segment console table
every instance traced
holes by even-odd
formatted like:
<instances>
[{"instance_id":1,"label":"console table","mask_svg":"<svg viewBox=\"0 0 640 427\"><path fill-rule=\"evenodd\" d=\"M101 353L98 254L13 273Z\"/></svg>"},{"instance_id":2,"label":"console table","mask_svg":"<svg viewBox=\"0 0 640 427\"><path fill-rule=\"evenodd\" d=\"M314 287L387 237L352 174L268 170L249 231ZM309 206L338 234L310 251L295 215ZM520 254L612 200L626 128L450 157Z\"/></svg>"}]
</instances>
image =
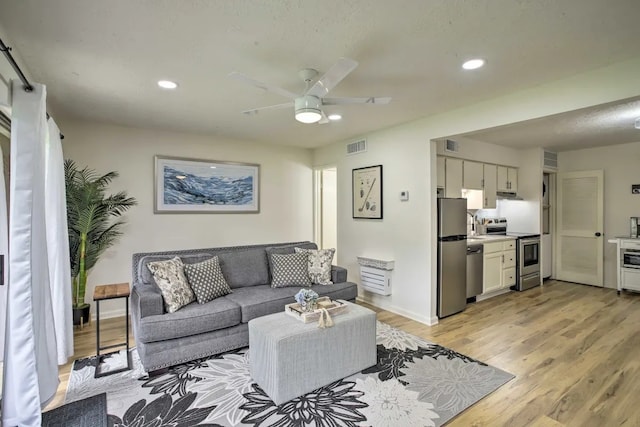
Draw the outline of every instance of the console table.
<instances>
[{"instance_id":1,"label":"console table","mask_svg":"<svg viewBox=\"0 0 640 427\"><path fill-rule=\"evenodd\" d=\"M125 371L131 369L131 356L129 350L129 302L130 290L129 283L120 283L116 284L99 285L95 287L94 292L93 299L96 303L96 342L97 362L94 377L97 378ZM125 306L126 310L125 323L125 342L110 345L102 347L100 344L100 301L117 298L125 298ZM99 351L122 346L125 345L126 351L127 365L121 369L110 370L106 372L100 372L100 366L104 357L115 352L101 354Z\"/></svg>"}]
</instances>

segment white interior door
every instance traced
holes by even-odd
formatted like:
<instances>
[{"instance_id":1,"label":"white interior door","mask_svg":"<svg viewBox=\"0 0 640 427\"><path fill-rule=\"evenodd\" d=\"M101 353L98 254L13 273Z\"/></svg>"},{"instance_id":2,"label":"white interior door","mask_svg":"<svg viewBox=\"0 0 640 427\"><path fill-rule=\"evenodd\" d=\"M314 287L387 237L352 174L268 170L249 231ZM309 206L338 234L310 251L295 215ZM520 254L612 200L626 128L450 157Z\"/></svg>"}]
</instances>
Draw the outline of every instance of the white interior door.
<instances>
[{"instance_id":1,"label":"white interior door","mask_svg":"<svg viewBox=\"0 0 640 427\"><path fill-rule=\"evenodd\" d=\"M337 248L337 171L336 167L325 167L316 170L316 225L315 240L319 247L324 249L333 248ZM333 258L335 264L337 257L337 250Z\"/></svg>"},{"instance_id":2,"label":"white interior door","mask_svg":"<svg viewBox=\"0 0 640 427\"><path fill-rule=\"evenodd\" d=\"M557 187L557 200L558 204L557 215L557 279L602 287L603 279L603 170L572 172L558 174Z\"/></svg>"}]
</instances>

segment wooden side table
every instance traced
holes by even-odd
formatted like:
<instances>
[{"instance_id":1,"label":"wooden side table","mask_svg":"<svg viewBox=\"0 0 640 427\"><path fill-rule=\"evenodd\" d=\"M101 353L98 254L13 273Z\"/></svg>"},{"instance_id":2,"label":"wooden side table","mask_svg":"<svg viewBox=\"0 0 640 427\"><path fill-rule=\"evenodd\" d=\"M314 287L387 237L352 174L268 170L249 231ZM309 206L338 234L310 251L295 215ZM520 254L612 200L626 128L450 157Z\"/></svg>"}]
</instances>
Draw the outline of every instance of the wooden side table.
<instances>
[{"instance_id":1,"label":"wooden side table","mask_svg":"<svg viewBox=\"0 0 640 427\"><path fill-rule=\"evenodd\" d=\"M129 350L129 301L130 291L128 282L118 284L99 285L95 287L94 292L93 299L96 303L96 340L97 362L94 377L97 378L129 370L131 369L131 358ZM125 298L126 317L125 342L101 347L100 342L100 301L118 298ZM100 372L100 366L104 357L115 352L101 354L99 351L122 346L126 346L127 363L126 367L105 372Z\"/></svg>"}]
</instances>

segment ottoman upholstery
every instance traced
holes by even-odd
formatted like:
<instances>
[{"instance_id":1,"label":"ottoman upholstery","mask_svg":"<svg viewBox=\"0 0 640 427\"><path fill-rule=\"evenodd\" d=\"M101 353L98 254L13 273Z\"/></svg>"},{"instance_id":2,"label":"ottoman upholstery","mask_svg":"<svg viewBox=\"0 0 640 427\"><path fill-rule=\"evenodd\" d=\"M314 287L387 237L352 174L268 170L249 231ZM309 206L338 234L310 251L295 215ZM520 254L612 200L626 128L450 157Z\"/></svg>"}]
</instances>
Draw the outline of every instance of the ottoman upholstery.
<instances>
[{"instance_id":1,"label":"ottoman upholstery","mask_svg":"<svg viewBox=\"0 0 640 427\"><path fill-rule=\"evenodd\" d=\"M273 401L278 405L340 379L347 377L376 364L376 316L374 312L364 307L346 302L349 306L349 312L333 317L334 327L319 329L316 322L305 324L282 312L253 319L249 323L249 334L250 368L251 376Z\"/></svg>"}]
</instances>

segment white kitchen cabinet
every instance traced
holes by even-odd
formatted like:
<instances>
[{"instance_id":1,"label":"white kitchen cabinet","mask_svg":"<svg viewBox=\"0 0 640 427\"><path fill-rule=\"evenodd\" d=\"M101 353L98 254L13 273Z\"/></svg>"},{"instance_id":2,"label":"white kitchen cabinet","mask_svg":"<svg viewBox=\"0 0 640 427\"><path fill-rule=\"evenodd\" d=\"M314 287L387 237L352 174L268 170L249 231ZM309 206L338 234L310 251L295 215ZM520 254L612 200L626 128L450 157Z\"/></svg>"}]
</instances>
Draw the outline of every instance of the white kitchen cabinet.
<instances>
[{"instance_id":1,"label":"white kitchen cabinet","mask_svg":"<svg viewBox=\"0 0 640 427\"><path fill-rule=\"evenodd\" d=\"M507 192L517 192L518 177L516 168L514 168L503 166L497 166L497 190Z\"/></svg>"},{"instance_id":2,"label":"white kitchen cabinet","mask_svg":"<svg viewBox=\"0 0 640 427\"><path fill-rule=\"evenodd\" d=\"M488 242L483 244L484 257L483 258L483 293L487 293L510 287L516 284L516 263L515 240L506 240L508 241Z\"/></svg>"},{"instance_id":3,"label":"white kitchen cabinet","mask_svg":"<svg viewBox=\"0 0 640 427\"><path fill-rule=\"evenodd\" d=\"M483 164L484 189L484 198L483 209L496 209L497 176L497 165Z\"/></svg>"},{"instance_id":4,"label":"white kitchen cabinet","mask_svg":"<svg viewBox=\"0 0 640 427\"><path fill-rule=\"evenodd\" d=\"M502 288L502 252L496 252L498 253L484 254L483 261L483 293L488 293Z\"/></svg>"},{"instance_id":5,"label":"white kitchen cabinet","mask_svg":"<svg viewBox=\"0 0 640 427\"><path fill-rule=\"evenodd\" d=\"M437 157L437 187L440 188L445 188L446 179L445 174L445 158L441 156Z\"/></svg>"},{"instance_id":6,"label":"white kitchen cabinet","mask_svg":"<svg viewBox=\"0 0 640 427\"><path fill-rule=\"evenodd\" d=\"M512 286L516 284L516 271L515 267L511 268L508 268L503 270L502 275L502 284L501 288L504 288Z\"/></svg>"},{"instance_id":7,"label":"white kitchen cabinet","mask_svg":"<svg viewBox=\"0 0 640 427\"><path fill-rule=\"evenodd\" d=\"M463 188L468 189L482 190L484 177L483 164L478 162L468 161L464 160L463 163Z\"/></svg>"},{"instance_id":8,"label":"white kitchen cabinet","mask_svg":"<svg viewBox=\"0 0 640 427\"><path fill-rule=\"evenodd\" d=\"M450 198L460 198L462 193L463 175L463 160L451 158L445 158L445 197Z\"/></svg>"}]
</instances>

